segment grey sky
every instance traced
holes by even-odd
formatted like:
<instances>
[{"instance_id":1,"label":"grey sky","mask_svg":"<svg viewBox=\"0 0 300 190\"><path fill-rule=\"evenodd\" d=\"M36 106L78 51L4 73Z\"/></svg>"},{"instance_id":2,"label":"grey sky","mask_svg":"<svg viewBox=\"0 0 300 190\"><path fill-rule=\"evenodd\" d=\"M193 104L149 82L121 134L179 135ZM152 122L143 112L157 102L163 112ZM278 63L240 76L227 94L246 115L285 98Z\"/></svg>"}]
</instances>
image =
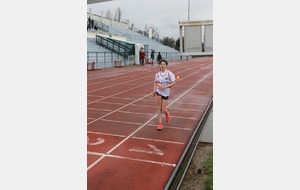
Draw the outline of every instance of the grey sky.
<instances>
[{"instance_id":1,"label":"grey sky","mask_svg":"<svg viewBox=\"0 0 300 190\"><path fill-rule=\"evenodd\" d=\"M102 10L104 17L107 10L109 10L113 14L115 14L115 10L120 7L123 15L121 20L129 19L131 23L135 24L136 27L142 30L144 30L146 23L148 27L152 26L157 28L160 33L160 38L167 37L172 37L176 40L179 36L179 28L178 21L188 21L188 0L153 0L149 1L139 0L113 0L113 1L101 3L87 5L87 11L88 13L91 7L93 14L101 15ZM213 0L190 0L190 20L213 20Z\"/></svg>"}]
</instances>

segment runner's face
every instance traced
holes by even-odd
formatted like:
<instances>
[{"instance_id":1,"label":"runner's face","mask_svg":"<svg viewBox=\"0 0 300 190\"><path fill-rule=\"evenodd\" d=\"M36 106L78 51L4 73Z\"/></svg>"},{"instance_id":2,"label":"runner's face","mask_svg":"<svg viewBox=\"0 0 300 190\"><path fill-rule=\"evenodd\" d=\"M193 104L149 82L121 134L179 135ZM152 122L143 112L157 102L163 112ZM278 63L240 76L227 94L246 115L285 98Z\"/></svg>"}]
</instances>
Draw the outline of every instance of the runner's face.
<instances>
[{"instance_id":1,"label":"runner's face","mask_svg":"<svg viewBox=\"0 0 300 190\"><path fill-rule=\"evenodd\" d=\"M165 70L166 68L166 63L165 62L161 62L160 66L162 70Z\"/></svg>"}]
</instances>

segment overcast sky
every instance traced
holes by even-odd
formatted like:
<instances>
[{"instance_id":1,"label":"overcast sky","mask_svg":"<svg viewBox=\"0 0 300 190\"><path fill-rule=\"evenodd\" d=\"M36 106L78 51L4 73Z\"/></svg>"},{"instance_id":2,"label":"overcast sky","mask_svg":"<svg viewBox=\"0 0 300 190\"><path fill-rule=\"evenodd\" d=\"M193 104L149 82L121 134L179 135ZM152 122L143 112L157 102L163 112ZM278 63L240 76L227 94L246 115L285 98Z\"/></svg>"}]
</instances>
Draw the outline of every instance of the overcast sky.
<instances>
[{"instance_id":1,"label":"overcast sky","mask_svg":"<svg viewBox=\"0 0 300 190\"><path fill-rule=\"evenodd\" d=\"M188 21L188 0L153 0L149 1L141 0L115 0L106 2L87 5L87 13L92 7L92 13L94 14L101 15L101 11L103 11L103 16L105 16L106 11L109 10L114 15L116 10L120 6L122 13L122 20L129 19L131 24L133 23L138 29L144 30L146 23L148 27L153 26L159 30L160 34L160 38L167 37L172 37L176 40L179 36L179 21ZM190 21L195 20L213 20L213 0L190 0Z\"/></svg>"}]
</instances>

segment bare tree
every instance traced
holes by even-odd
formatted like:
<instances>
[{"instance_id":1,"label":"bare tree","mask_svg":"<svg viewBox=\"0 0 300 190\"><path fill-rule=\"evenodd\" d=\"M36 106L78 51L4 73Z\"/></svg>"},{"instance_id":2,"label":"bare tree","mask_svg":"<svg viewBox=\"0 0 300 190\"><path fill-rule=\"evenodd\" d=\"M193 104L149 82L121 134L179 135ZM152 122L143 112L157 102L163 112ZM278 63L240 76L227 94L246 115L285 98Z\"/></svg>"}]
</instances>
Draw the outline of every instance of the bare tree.
<instances>
[{"instance_id":1,"label":"bare tree","mask_svg":"<svg viewBox=\"0 0 300 190\"><path fill-rule=\"evenodd\" d=\"M156 38L157 34L157 29L152 26L148 28L147 27L147 31L149 35L148 36L148 37L153 39Z\"/></svg>"},{"instance_id":2,"label":"bare tree","mask_svg":"<svg viewBox=\"0 0 300 190\"><path fill-rule=\"evenodd\" d=\"M152 39L153 38L159 38L159 31L156 27L152 27L153 29Z\"/></svg>"},{"instance_id":3,"label":"bare tree","mask_svg":"<svg viewBox=\"0 0 300 190\"><path fill-rule=\"evenodd\" d=\"M116 21L121 22L122 12L120 7L118 7L115 12L114 19Z\"/></svg>"},{"instance_id":4,"label":"bare tree","mask_svg":"<svg viewBox=\"0 0 300 190\"><path fill-rule=\"evenodd\" d=\"M111 18L111 14L110 10L107 10L105 15L107 16L105 17L110 19Z\"/></svg>"},{"instance_id":5,"label":"bare tree","mask_svg":"<svg viewBox=\"0 0 300 190\"><path fill-rule=\"evenodd\" d=\"M147 23L144 28L144 33L143 31L144 35L145 36L149 37L149 33L147 25Z\"/></svg>"}]
</instances>

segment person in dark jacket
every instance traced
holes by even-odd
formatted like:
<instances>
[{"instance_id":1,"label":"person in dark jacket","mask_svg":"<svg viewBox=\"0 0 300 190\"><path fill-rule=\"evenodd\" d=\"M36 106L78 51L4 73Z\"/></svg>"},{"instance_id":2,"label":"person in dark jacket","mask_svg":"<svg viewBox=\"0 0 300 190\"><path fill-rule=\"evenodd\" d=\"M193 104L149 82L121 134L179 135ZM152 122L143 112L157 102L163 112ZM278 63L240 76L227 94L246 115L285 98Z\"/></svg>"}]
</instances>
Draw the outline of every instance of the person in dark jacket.
<instances>
[{"instance_id":1,"label":"person in dark jacket","mask_svg":"<svg viewBox=\"0 0 300 190\"><path fill-rule=\"evenodd\" d=\"M160 51L159 53L158 51L157 62L161 62L159 61L163 58L162 57L160 53Z\"/></svg>"},{"instance_id":2,"label":"person in dark jacket","mask_svg":"<svg viewBox=\"0 0 300 190\"><path fill-rule=\"evenodd\" d=\"M151 52L151 58L152 64L153 66L154 58L154 51Z\"/></svg>"}]
</instances>

